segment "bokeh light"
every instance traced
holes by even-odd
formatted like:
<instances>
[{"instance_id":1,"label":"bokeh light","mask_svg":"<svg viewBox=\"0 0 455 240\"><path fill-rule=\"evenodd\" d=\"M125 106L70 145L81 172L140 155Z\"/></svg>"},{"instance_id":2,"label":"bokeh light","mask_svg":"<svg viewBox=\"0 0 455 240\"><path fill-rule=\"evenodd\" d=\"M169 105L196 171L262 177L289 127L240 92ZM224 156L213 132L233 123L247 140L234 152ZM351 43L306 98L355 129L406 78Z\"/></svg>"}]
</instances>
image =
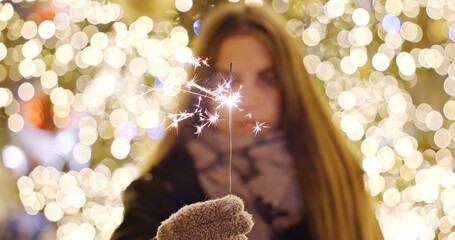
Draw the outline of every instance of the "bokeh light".
<instances>
[{"instance_id":1,"label":"bokeh light","mask_svg":"<svg viewBox=\"0 0 455 240\"><path fill-rule=\"evenodd\" d=\"M449 36L452 41L455 42L455 23L451 24L451 25L449 29Z\"/></svg>"},{"instance_id":2,"label":"bokeh light","mask_svg":"<svg viewBox=\"0 0 455 240\"><path fill-rule=\"evenodd\" d=\"M176 8L180 11L182 12L186 12L190 10L193 4L193 1L191 0L176 0L175 3Z\"/></svg>"},{"instance_id":3,"label":"bokeh light","mask_svg":"<svg viewBox=\"0 0 455 240\"><path fill-rule=\"evenodd\" d=\"M383 17L382 24L382 25L385 31L389 33L399 32L399 31L401 27L401 23L400 19L396 16L392 15L386 15Z\"/></svg>"},{"instance_id":4,"label":"bokeh light","mask_svg":"<svg viewBox=\"0 0 455 240\"><path fill-rule=\"evenodd\" d=\"M26 159L25 153L19 148L15 146L11 145L3 147L2 156L3 162L6 167L14 169L25 163Z\"/></svg>"}]
</instances>

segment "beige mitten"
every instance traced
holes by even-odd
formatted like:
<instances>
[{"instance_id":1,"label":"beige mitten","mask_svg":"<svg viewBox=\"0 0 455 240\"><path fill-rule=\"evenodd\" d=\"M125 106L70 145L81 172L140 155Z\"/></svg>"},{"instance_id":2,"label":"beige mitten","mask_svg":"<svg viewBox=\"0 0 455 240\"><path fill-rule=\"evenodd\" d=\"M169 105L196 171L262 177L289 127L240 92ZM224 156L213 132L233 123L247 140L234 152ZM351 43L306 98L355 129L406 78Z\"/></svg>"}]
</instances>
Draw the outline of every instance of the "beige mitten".
<instances>
[{"instance_id":1,"label":"beige mitten","mask_svg":"<svg viewBox=\"0 0 455 240\"><path fill-rule=\"evenodd\" d=\"M253 225L252 216L244 210L243 200L236 196L232 195L228 195L222 198L195 203L181 208L167 219L163 221L158 229L157 236L157 240L173 240L184 239L188 240L219 239L240 240L247 239L246 234L251 231Z\"/></svg>"}]
</instances>

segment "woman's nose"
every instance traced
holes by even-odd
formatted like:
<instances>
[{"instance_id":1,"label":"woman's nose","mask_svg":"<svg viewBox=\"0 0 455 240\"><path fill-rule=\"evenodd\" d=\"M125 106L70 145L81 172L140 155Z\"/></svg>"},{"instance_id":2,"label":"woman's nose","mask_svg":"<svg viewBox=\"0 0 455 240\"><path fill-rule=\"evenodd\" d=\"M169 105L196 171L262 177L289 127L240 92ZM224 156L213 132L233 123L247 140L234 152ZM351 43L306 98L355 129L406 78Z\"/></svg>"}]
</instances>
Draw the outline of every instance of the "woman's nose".
<instances>
[{"instance_id":1,"label":"woman's nose","mask_svg":"<svg viewBox=\"0 0 455 240\"><path fill-rule=\"evenodd\" d=\"M253 84L252 83L248 83L243 85L240 93L242 97L241 98L241 102L239 105L239 107L245 110L250 110L256 107L259 103L260 90Z\"/></svg>"}]
</instances>

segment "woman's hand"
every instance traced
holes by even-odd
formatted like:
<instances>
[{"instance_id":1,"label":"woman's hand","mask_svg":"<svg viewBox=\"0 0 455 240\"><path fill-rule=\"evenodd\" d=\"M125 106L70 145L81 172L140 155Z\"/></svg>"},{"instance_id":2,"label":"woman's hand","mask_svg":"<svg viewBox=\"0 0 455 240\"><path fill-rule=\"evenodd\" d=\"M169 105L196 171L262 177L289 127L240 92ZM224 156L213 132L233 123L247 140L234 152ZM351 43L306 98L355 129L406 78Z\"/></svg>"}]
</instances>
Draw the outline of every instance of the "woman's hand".
<instances>
[{"instance_id":1,"label":"woman's hand","mask_svg":"<svg viewBox=\"0 0 455 240\"><path fill-rule=\"evenodd\" d=\"M228 195L222 198L196 203L183 207L163 222L158 229L157 240L168 240L185 239L190 240L195 239L199 240L206 239L226 239L233 240L248 239L245 235L252 229L253 225L252 216L244 210L243 200L236 196L232 195Z\"/></svg>"}]
</instances>

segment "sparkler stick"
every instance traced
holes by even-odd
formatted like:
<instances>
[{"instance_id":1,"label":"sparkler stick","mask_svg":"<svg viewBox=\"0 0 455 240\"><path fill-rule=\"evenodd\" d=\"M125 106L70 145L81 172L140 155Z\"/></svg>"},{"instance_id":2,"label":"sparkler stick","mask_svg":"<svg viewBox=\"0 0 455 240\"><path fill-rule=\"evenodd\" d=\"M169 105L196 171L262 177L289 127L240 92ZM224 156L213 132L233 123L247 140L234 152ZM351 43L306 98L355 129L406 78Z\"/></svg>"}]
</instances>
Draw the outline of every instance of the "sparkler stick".
<instances>
[{"instance_id":1,"label":"sparkler stick","mask_svg":"<svg viewBox=\"0 0 455 240\"><path fill-rule=\"evenodd\" d=\"M231 168L232 162L232 107L230 103L229 108L229 123L230 141L230 150L229 169L229 193L231 193L231 187L232 183L231 172L232 166ZM230 85L228 86L231 86L232 81L232 61L230 64L229 81ZM231 94L231 90L232 88L230 87L229 91L230 93L230 98L232 97Z\"/></svg>"}]
</instances>

